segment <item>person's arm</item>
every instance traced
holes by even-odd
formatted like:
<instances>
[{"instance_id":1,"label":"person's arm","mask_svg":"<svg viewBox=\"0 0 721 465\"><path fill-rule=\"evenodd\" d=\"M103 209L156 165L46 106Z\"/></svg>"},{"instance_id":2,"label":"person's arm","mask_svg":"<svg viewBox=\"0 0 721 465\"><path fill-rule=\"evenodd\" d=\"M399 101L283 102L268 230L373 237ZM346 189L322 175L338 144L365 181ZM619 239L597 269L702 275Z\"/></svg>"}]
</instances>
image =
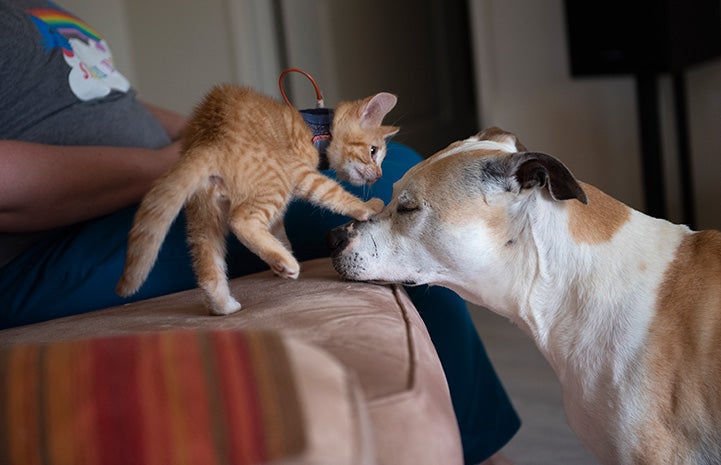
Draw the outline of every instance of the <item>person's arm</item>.
<instances>
[{"instance_id":1,"label":"person's arm","mask_svg":"<svg viewBox=\"0 0 721 465\"><path fill-rule=\"evenodd\" d=\"M185 115L151 104L147 102L141 102L159 122L169 136L174 141L179 140L183 129L188 119Z\"/></svg>"},{"instance_id":2,"label":"person's arm","mask_svg":"<svg viewBox=\"0 0 721 465\"><path fill-rule=\"evenodd\" d=\"M16 141L0 140L0 232L25 232L43 230L75 223L107 214L138 202L157 178L167 170L178 157L180 148L177 142L159 150L110 147L78 147L45 145Z\"/></svg>"}]
</instances>

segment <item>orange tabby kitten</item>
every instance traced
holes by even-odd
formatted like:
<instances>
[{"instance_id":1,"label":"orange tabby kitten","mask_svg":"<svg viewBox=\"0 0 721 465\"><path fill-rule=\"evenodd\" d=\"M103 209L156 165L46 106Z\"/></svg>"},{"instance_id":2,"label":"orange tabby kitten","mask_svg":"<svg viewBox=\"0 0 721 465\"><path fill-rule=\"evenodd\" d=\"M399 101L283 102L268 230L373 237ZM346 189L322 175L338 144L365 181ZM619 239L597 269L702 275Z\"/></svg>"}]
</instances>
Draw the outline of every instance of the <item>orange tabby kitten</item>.
<instances>
[{"instance_id":1,"label":"orange tabby kitten","mask_svg":"<svg viewBox=\"0 0 721 465\"><path fill-rule=\"evenodd\" d=\"M185 205L188 241L193 259L193 266L199 286L205 291L211 314L224 315L237 311L242 307L230 294L226 272L226 235L229 229L250 250L266 262L278 276L297 279L300 267L293 255L284 229L283 217L288 204L294 196L358 220L365 220L382 209L383 201L376 198L363 202L317 170L320 155L312 143L312 133L297 110L247 88L221 84L214 88L195 110L185 131L181 158L154 186L142 200L129 236L125 268L115 291L126 297L136 292L148 276L172 221ZM373 182L380 177L386 138L396 133L399 128L381 125L384 116L395 106L396 97L386 92L362 100L340 103L335 110L332 127L333 136L327 151L329 165L341 179L360 185Z\"/></svg>"}]
</instances>

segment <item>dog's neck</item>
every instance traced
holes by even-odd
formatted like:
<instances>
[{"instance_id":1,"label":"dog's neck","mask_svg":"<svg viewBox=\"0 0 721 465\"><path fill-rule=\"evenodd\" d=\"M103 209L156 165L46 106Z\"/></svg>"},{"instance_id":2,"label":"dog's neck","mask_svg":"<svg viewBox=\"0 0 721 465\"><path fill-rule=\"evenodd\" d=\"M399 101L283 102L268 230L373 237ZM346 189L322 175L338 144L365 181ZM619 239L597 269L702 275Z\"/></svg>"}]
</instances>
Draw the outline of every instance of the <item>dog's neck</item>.
<instances>
[{"instance_id":1,"label":"dog's neck","mask_svg":"<svg viewBox=\"0 0 721 465\"><path fill-rule=\"evenodd\" d=\"M571 205L575 200L559 202L550 200L543 192L535 192L519 215L525 215L528 238L524 256L530 257L525 274L530 294L513 310L516 322L532 336L557 373L562 383L567 379L586 379L589 383L612 382L626 375L632 360L642 344L648 323L653 316L656 299L655 290L682 237L689 232L687 228L649 217L627 207L628 217L606 240L589 242L583 234L570 232L578 215L602 215L599 209L608 207L610 202L618 202L594 189L588 206Z\"/></svg>"},{"instance_id":2,"label":"dog's neck","mask_svg":"<svg viewBox=\"0 0 721 465\"><path fill-rule=\"evenodd\" d=\"M507 293L523 290L524 294L510 295L497 299L507 307L497 312L510 318L531 336L556 373L562 386L565 404L574 404L577 408L567 408L570 422L597 454L617 454L609 440L611 436L596 419L634 408L627 405L619 405L620 399L628 398L620 391L634 387L632 380L642 377L636 362L641 353L648 326L655 313L657 291L669 262L673 260L676 247L689 230L685 227L649 217L628 208L628 218L604 241L588 242L580 239L591 237L570 230L578 215L599 215L598 209L608 207L610 197L597 191L592 194L588 207L551 200L545 192L538 192L524 200L512 221L517 222L524 237L517 241L522 250L516 251L524 260L509 260L507 275L519 280Z\"/></svg>"}]
</instances>

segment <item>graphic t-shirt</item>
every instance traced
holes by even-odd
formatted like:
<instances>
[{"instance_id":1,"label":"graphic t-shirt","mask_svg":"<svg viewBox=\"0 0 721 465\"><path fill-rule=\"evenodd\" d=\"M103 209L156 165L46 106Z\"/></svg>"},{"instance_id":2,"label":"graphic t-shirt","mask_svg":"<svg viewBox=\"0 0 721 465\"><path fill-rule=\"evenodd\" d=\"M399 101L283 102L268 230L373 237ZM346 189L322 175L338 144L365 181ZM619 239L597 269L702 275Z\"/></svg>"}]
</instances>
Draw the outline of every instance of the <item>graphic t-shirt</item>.
<instances>
[{"instance_id":1,"label":"graphic t-shirt","mask_svg":"<svg viewBox=\"0 0 721 465\"><path fill-rule=\"evenodd\" d=\"M138 100L129 82L115 66L109 45L100 33L80 19L48 0L0 0L0 138L57 145L96 145L159 148L170 142L162 127ZM37 238L37 234L0 234L0 268Z\"/></svg>"},{"instance_id":2,"label":"graphic t-shirt","mask_svg":"<svg viewBox=\"0 0 721 465\"><path fill-rule=\"evenodd\" d=\"M111 90L126 92L130 89L130 84L124 76L116 70L108 45L99 33L83 21L51 4L47 7L26 9L26 12L42 36L42 46L47 53L59 48L66 63L71 69L68 75L69 88L80 100L85 101L104 97L110 94Z\"/></svg>"}]
</instances>

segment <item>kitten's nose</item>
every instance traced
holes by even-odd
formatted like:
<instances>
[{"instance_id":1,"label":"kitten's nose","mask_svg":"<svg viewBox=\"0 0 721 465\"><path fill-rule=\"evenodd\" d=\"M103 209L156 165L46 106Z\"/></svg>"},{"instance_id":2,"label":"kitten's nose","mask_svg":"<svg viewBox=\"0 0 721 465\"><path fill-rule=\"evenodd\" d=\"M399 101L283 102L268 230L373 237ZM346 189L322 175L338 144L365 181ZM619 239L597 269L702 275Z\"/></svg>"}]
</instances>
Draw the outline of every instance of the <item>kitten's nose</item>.
<instances>
[{"instance_id":1,"label":"kitten's nose","mask_svg":"<svg viewBox=\"0 0 721 465\"><path fill-rule=\"evenodd\" d=\"M380 168L368 173L366 181L369 185L374 183L379 179L380 179L382 175L382 170L381 172Z\"/></svg>"}]
</instances>

